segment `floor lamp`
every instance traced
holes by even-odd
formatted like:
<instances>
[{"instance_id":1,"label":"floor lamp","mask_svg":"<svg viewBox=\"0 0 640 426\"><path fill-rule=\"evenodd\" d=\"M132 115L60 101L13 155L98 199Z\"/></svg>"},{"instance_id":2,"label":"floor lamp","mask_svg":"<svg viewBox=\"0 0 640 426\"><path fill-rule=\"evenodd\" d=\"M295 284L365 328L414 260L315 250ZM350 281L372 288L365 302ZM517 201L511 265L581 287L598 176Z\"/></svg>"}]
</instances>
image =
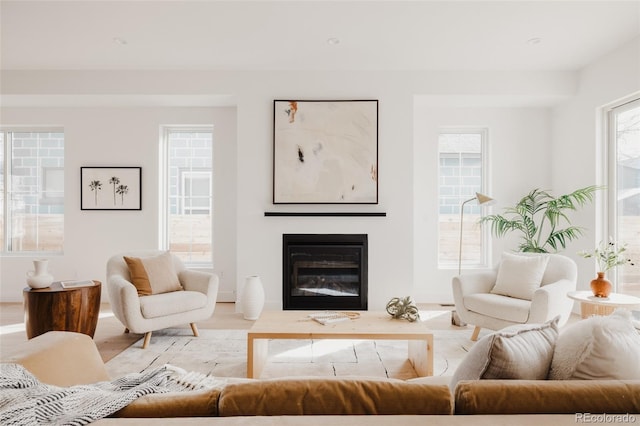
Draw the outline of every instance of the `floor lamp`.
<instances>
[{"instance_id":1,"label":"floor lamp","mask_svg":"<svg viewBox=\"0 0 640 426\"><path fill-rule=\"evenodd\" d=\"M487 205L492 204L496 201L488 196L476 192L474 197L467 200L462 203L460 210L460 227L459 250L459 255L458 276L461 272L462 252L463 223L464 205L468 203L477 199L478 205Z\"/></svg>"}]
</instances>

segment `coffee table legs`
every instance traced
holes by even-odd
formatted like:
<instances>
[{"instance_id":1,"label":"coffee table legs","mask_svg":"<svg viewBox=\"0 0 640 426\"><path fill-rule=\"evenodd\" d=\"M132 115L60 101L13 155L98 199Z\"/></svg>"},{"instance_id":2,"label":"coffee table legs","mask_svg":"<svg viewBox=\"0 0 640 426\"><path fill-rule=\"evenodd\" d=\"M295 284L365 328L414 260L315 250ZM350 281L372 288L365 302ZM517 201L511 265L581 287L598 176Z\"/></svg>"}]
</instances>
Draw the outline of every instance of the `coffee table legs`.
<instances>
[{"instance_id":1,"label":"coffee table legs","mask_svg":"<svg viewBox=\"0 0 640 426\"><path fill-rule=\"evenodd\" d=\"M408 357L419 377L433 376L433 366L434 362L433 351L433 335L429 335L425 340L408 340Z\"/></svg>"},{"instance_id":2,"label":"coffee table legs","mask_svg":"<svg viewBox=\"0 0 640 426\"><path fill-rule=\"evenodd\" d=\"M269 339L263 338L255 338L249 334L248 336L247 359L247 378L259 378L266 363L268 356L268 343Z\"/></svg>"}]
</instances>

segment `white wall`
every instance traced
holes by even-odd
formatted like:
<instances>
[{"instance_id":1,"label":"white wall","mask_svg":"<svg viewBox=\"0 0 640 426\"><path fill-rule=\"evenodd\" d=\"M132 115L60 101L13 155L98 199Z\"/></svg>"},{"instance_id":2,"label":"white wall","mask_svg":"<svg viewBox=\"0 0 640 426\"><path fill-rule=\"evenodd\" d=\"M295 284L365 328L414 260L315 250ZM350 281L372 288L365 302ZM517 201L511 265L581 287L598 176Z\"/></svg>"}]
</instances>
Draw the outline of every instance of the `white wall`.
<instances>
[{"instance_id":1,"label":"white wall","mask_svg":"<svg viewBox=\"0 0 640 426\"><path fill-rule=\"evenodd\" d=\"M54 125L63 127L65 134L65 226L63 255L48 256L50 270L56 279L96 279L105 282L106 261L112 255L123 251L158 248L159 210L158 178L160 126L175 124L214 124L214 167L221 177L215 180L216 202L219 213L214 220L214 232L220 244L215 247L216 271L223 273L221 292L228 292L227 298L233 301L235 288L235 162L226 159L235 158L236 140L235 108L159 108L137 107L113 108L2 108L2 125ZM142 166L142 211L80 211L79 179L81 166ZM32 262L34 256L18 256L2 257L0 273L0 301L20 301L25 283L25 272L33 268Z\"/></svg>"},{"instance_id":2,"label":"white wall","mask_svg":"<svg viewBox=\"0 0 640 426\"><path fill-rule=\"evenodd\" d=\"M71 272L75 267L81 276L102 277L107 256L123 248L151 245L156 239L153 195L147 197L142 216L112 212L79 212L76 171L82 165L113 163L142 164L146 182L151 182L156 170L155 149L157 127L164 120L148 118L148 110L142 107L140 116L125 108L107 109L108 123L117 123L117 129L139 126L147 142L137 150L135 160L123 149L111 148L126 146L119 138L122 132L108 131L98 139L88 136L90 131L106 126L99 110L94 115L81 109L38 109L29 105L83 102L182 102L206 103L220 95L232 95L237 109L237 134L235 150L229 147L221 160L230 168L215 181L237 197L235 206L223 204L225 240L235 234L235 243L221 249L230 259L224 277L241 285L246 276L259 273L265 286L268 307L279 308L282 302L281 239L283 233L367 233L369 237L369 309L382 309L391 296L414 295L418 301L441 301L451 280L448 273L436 274L427 260L433 249L414 248L414 240L422 239L430 218L416 227L414 217L415 169L422 168L424 159L416 156L418 140L414 141L414 96L430 96L437 101L427 113L426 128L419 131L427 134L440 124L451 124L455 121L480 122L491 126L505 154L526 158L531 169L537 171L542 185L548 183L548 176L538 171L547 169L548 120L545 108L549 101L570 96L575 92L575 74L568 72L326 72L290 71L251 72L113 71L107 72L7 71L0 76L4 102L19 104L25 108L5 108L2 119L7 125L22 122L65 125L69 156L66 186L69 193L67 231L74 233L66 241L65 256L52 264L56 272ZM273 99L379 99L379 206L275 206L271 204ZM2 258L1 300L19 300L24 276L32 258ZM512 186L514 174L522 170L508 156L504 162L495 160L493 195L507 202L523 188ZM263 212L272 210L303 211L384 211L388 216L380 218L308 217L286 218L265 217ZM441 107L454 99L459 104L462 95L465 104L478 102L485 108L488 97L504 106L540 106L514 111L503 109L450 109ZM200 120L209 108L205 108L196 115L170 116L174 120ZM119 229L114 216L132 221L124 230ZM433 187L420 187L419 191L433 191ZM433 176L425 182L435 183Z\"/></svg>"},{"instance_id":3,"label":"white wall","mask_svg":"<svg viewBox=\"0 0 640 426\"><path fill-rule=\"evenodd\" d=\"M594 184L605 185L605 171L602 158L604 145L603 124L603 107L634 93L640 95L640 37L586 67L579 74L577 93L574 97L554 108L552 116L552 140L553 146L552 167L553 185L560 191L570 191L576 188ZM605 192L600 192L597 203L576 215L576 224L585 227L586 237L568 247L567 254L574 254L581 249L592 249L602 239L607 237L603 228L604 222L604 208ZM589 284L595 275L596 266L593 261L574 256L578 265L578 289L589 290Z\"/></svg>"},{"instance_id":4,"label":"white wall","mask_svg":"<svg viewBox=\"0 0 640 426\"><path fill-rule=\"evenodd\" d=\"M421 105L422 100L417 100L414 118L415 135L414 144L415 154L414 180L415 192L415 261L414 265L415 295L417 300L452 303L451 278L457 274L457 269L438 269L438 133L441 127L459 127L488 128L488 141L487 148L489 180L484 192L496 200L495 205L485 208L487 214L501 212L504 207L513 205L525 194L534 188L550 189L551 185L551 166L548 158L552 155L549 131L549 108L502 108L488 107L458 108L442 108ZM493 239L490 265L497 261L502 251L511 251L517 246L514 238Z\"/></svg>"}]
</instances>

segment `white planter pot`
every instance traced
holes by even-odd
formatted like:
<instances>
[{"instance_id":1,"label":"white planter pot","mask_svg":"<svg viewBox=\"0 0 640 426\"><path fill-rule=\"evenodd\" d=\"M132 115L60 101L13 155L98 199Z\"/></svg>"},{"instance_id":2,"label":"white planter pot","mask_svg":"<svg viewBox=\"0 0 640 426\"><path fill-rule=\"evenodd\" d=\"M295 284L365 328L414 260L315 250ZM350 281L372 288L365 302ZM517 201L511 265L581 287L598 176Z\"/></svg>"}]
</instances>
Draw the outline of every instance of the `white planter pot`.
<instances>
[{"instance_id":1,"label":"white planter pot","mask_svg":"<svg viewBox=\"0 0 640 426\"><path fill-rule=\"evenodd\" d=\"M246 278L240 301L244 319L249 320L256 320L260 315L264 306L265 296L263 285L259 276L250 276Z\"/></svg>"}]
</instances>

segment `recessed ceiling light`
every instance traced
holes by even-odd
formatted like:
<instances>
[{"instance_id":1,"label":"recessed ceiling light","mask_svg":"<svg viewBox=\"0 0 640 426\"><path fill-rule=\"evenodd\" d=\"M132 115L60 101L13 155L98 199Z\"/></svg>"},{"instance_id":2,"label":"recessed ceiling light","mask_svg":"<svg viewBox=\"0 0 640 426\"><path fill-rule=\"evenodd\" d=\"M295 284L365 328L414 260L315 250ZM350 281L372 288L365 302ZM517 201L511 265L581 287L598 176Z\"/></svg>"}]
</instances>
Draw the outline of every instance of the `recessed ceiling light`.
<instances>
[{"instance_id":1,"label":"recessed ceiling light","mask_svg":"<svg viewBox=\"0 0 640 426\"><path fill-rule=\"evenodd\" d=\"M123 46L128 44L128 42L124 39L119 37L115 37L112 39L114 43Z\"/></svg>"},{"instance_id":2,"label":"recessed ceiling light","mask_svg":"<svg viewBox=\"0 0 640 426\"><path fill-rule=\"evenodd\" d=\"M539 37L534 37L527 40L527 44L533 46L533 45L537 45L541 43L542 41L543 40Z\"/></svg>"},{"instance_id":3,"label":"recessed ceiling light","mask_svg":"<svg viewBox=\"0 0 640 426\"><path fill-rule=\"evenodd\" d=\"M327 44L332 45L338 45L340 43L340 39L339 39L335 37L332 37L327 39Z\"/></svg>"}]
</instances>

